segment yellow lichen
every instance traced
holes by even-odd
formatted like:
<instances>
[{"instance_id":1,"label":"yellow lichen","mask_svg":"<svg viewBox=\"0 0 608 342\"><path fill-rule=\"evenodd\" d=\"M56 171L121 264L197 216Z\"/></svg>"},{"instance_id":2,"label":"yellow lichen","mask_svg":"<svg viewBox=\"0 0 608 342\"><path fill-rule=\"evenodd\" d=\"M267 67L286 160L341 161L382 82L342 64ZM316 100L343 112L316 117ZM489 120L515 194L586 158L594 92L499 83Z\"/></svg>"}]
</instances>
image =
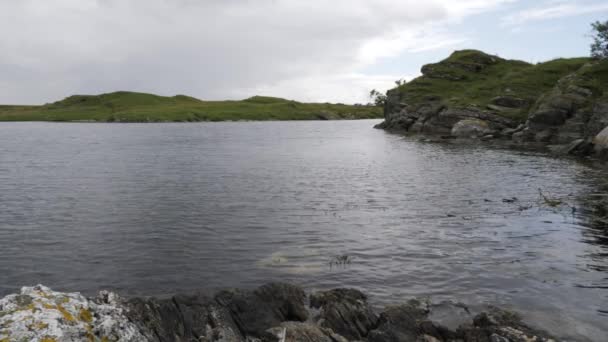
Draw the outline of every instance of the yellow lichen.
<instances>
[{"instance_id":1,"label":"yellow lichen","mask_svg":"<svg viewBox=\"0 0 608 342\"><path fill-rule=\"evenodd\" d=\"M46 309L53 310L57 308L53 305L45 303L43 303L42 306Z\"/></svg>"},{"instance_id":2,"label":"yellow lichen","mask_svg":"<svg viewBox=\"0 0 608 342\"><path fill-rule=\"evenodd\" d=\"M89 323L91 322L93 317L92 316L91 312L88 309L82 308L79 312L78 316L79 320Z\"/></svg>"},{"instance_id":3,"label":"yellow lichen","mask_svg":"<svg viewBox=\"0 0 608 342\"><path fill-rule=\"evenodd\" d=\"M49 325L47 323L39 322L35 322L37 323L32 323L27 326L29 330L33 330L37 331L46 329Z\"/></svg>"},{"instance_id":4,"label":"yellow lichen","mask_svg":"<svg viewBox=\"0 0 608 342\"><path fill-rule=\"evenodd\" d=\"M40 342L57 342L57 340L55 338L47 336L46 336L41 339L40 338Z\"/></svg>"},{"instance_id":5,"label":"yellow lichen","mask_svg":"<svg viewBox=\"0 0 608 342\"><path fill-rule=\"evenodd\" d=\"M62 305L58 304L56 308L63 316L66 321L70 322L74 322L75 320L74 316L63 307Z\"/></svg>"}]
</instances>

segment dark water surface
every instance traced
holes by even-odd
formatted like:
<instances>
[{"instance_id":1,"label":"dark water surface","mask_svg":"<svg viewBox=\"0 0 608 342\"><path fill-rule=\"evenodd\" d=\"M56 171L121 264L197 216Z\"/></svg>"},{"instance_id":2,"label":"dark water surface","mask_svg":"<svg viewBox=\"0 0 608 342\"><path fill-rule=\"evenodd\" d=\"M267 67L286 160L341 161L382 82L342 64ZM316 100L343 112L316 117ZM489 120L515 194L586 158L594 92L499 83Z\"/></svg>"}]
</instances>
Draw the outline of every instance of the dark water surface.
<instances>
[{"instance_id":1,"label":"dark water surface","mask_svg":"<svg viewBox=\"0 0 608 342\"><path fill-rule=\"evenodd\" d=\"M133 124L0 123L0 296L17 290L20 286L41 283L56 289L92 293L99 289L114 289L125 295L159 295L202 288L250 287L274 280L296 282L310 289L352 286L368 291L377 305L395 302L414 296L429 296L436 301L450 299L470 303L495 304L515 308L561 334L600 340L608 331L608 232L590 224L583 214L572 215L570 208L552 209L540 206L538 188L575 206L605 178L603 172L569 160L559 160L536 154L494 149L422 143L371 128L377 121L345 121L337 122L310 122ZM335 255L350 255L351 265L330 268L329 262ZM515 203L503 203L503 198L518 197Z\"/></svg>"}]
</instances>

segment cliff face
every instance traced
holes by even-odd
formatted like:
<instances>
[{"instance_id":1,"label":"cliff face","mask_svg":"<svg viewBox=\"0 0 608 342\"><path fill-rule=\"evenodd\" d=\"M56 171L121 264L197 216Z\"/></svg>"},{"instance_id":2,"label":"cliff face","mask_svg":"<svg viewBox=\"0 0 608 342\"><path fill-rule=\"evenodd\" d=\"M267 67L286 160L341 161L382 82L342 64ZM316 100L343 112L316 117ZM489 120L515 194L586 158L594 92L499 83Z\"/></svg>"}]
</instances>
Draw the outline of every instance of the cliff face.
<instances>
[{"instance_id":1,"label":"cliff face","mask_svg":"<svg viewBox=\"0 0 608 342\"><path fill-rule=\"evenodd\" d=\"M608 126L608 61L594 61L586 58L560 59L534 65L519 61L508 60L473 50L456 51L440 63L425 65L422 69L422 76L389 91L385 108L385 121L376 127L392 130L399 130L416 133L447 135L454 137L493 139L497 138L513 140L520 143L533 142L564 146L561 150L571 153L607 155L607 140L597 135Z\"/></svg>"}]
</instances>

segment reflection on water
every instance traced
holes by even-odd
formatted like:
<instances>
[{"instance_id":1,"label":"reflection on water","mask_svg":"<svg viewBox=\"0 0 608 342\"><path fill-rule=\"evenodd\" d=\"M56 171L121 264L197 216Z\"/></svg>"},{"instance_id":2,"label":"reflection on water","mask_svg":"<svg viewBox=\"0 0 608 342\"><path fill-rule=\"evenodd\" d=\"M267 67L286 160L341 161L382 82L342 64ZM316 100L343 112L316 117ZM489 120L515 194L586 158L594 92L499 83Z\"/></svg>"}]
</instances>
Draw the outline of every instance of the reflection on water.
<instances>
[{"instance_id":1,"label":"reflection on water","mask_svg":"<svg viewBox=\"0 0 608 342\"><path fill-rule=\"evenodd\" d=\"M566 336L596 338L606 334L608 248L605 225L587 211L545 207L540 201L538 189L579 209L605 178L602 170L537 154L459 145L429 144L371 129L375 121L352 122L294 122L166 124L87 124L9 123L0 125L0 290L3 295L27 284L42 283L58 289L81 290L89 294L101 288L115 289L126 295L153 295L204 288L255 286L272 280L296 282L312 289L351 285L368 291L378 306L414 296L429 296L436 301L455 299L462 302L496 304L516 308ZM336 268L331 262L337 256L349 256L351 263Z\"/></svg>"}]
</instances>

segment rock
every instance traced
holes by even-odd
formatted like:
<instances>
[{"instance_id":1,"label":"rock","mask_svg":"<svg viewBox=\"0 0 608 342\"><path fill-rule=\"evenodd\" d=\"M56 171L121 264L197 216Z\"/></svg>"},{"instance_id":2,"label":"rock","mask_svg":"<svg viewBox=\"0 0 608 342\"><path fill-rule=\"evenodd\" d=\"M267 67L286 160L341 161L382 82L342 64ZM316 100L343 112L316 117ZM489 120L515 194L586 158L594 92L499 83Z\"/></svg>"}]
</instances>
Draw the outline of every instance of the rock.
<instances>
[{"instance_id":1,"label":"rock","mask_svg":"<svg viewBox=\"0 0 608 342\"><path fill-rule=\"evenodd\" d=\"M347 342L348 340L328 329L324 329L309 323L293 322L284 322L278 327L273 328L268 331L275 338L269 337L266 338L278 342L282 341L287 342Z\"/></svg>"},{"instance_id":2,"label":"rock","mask_svg":"<svg viewBox=\"0 0 608 342\"><path fill-rule=\"evenodd\" d=\"M588 140L584 139L577 139L568 144L558 145L549 146L549 148L553 153L561 155L586 156L592 154L595 146Z\"/></svg>"},{"instance_id":3,"label":"rock","mask_svg":"<svg viewBox=\"0 0 608 342\"><path fill-rule=\"evenodd\" d=\"M310 297L310 303L311 307L321 309L320 314L314 319L321 327L328 328L350 340L360 340L365 338L368 334L370 330L374 329L378 321L378 317L367 301L367 297L360 291L353 289L337 289L333 290L313 293Z\"/></svg>"},{"instance_id":4,"label":"rock","mask_svg":"<svg viewBox=\"0 0 608 342\"><path fill-rule=\"evenodd\" d=\"M549 128L542 131L536 133L535 136L535 141L539 142L543 142L547 143L551 141L551 139L554 135L555 130Z\"/></svg>"},{"instance_id":5,"label":"rock","mask_svg":"<svg viewBox=\"0 0 608 342\"><path fill-rule=\"evenodd\" d=\"M488 311L480 314L475 317L473 326L461 326L457 332L465 341L497 341L526 342L532 341L543 342L555 341L553 338L543 331L534 329L523 323L520 316L512 312L491 307Z\"/></svg>"},{"instance_id":6,"label":"rock","mask_svg":"<svg viewBox=\"0 0 608 342\"><path fill-rule=\"evenodd\" d=\"M493 131L487 122L479 119L466 119L458 122L452 127L451 133L453 136L465 138L478 137L484 136L493 133Z\"/></svg>"},{"instance_id":7,"label":"rock","mask_svg":"<svg viewBox=\"0 0 608 342\"><path fill-rule=\"evenodd\" d=\"M500 133L501 136L506 137L511 137L516 133L521 132L525 127L525 125L521 124L515 128L507 128L503 129Z\"/></svg>"},{"instance_id":8,"label":"rock","mask_svg":"<svg viewBox=\"0 0 608 342\"><path fill-rule=\"evenodd\" d=\"M608 126L605 128L593 138L593 142L595 151L598 155L604 157L608 155Z\"/></svg>"},{"instance_id":9,"label":"rock","mask_svg":"<svg viewBox=\"0 0 608 342\"><path fill-rule=\"evenodd\" d=\"M372 330L369 334L368 341L373 342L382 342L415 341L418 336L419 330L419 323L427 319L429 312L428 307L421 302L416 300L410 300L407 304L387 307L380 315L376 329Z\"/></svg>"},{"instance_id":10,"label":"rock","mask_svg":"<svg viewBox=\"0 0 608 342\"><path fill-rule=\"evenodd\" d=\"M135 298L128 302L128 315L132 322L138 322L140 329L149 341L220 341L232 342L244 341L244 337L233 320L228 309L217 303L213 298L202 295L178 295L167 299L161 299L151 298L147 299Z\"/></svg>"},{"instance_id":11,"label":"rock","mask_svg":"<svg viewBox=\"0 0 608 342\"><path fill-rule=\"evenodd\" d=\"M22 287L20 294L10 295L0 300L0 341L81 341L85 340L96 341L125 341L142 342L147 340L139 331L138 327L129 321L125 313L125 309L116 295L106 294L105 299L100 297L98 301L89 300L78 293L66 293L56 292L47 287L39 285L32 287Z\"/></svg>"},{"instance_id":12,"label":"rock","mask_svg":"<svg viewBox=\"0 0 608 342\"><path fill-rule=\"evenodd\" d=\"M0 341L109 341L132 342L148 341L205 342L217 341L230 342L296 342L336 342L359 341L381 342L404 341L436 342L441 341L494 341L498 342L551 341L550 336L544 332L530 328L514 313L494 308L472 318L467 308L461 304L444 303L432 305L414 299L402 305L388 307L378 317L370 307L364 294L354 289L340 289L318 292L310 296L310 306L320 309L314 320L303 322L309 315L303 303L305 295L299 287L285 284L269 284L252 291L224 290L212 297L203 294L179 295L164 299L148 298L136 298L126 301L113 293L102 291L96 298L88 299L77 293L59 293L42 286L23 288L20 294L10 295L0 300Z\"/></svg>"},{"instance_id":13,"label":"rock","mask_svg":"<svg viewBox=\"0 0 608 342\"><path fill-rule=\"evenodd\" d=\"M305 292L299 287L293 285L275 283L262 286L254 291L241 291L237 290L227 291L223 291L216 295L216 301L227 308L239 329L244 336L259 337L265 336L266 330L278 326L283 322L288 321L306 321L308 317L308 311L305 304L306 296Z\"/></svg>"},{"instance_id":14,"label":"rock","mask_svg":"<svg viewBox=\"0 0 608 342\"><path fill-rule=\"evenodd\" d=\"M526 106L530 103L527 100L513 96L506 95L508 96L500 96L494 97L491 101L492 104L497 106L509 108L511 109L516 108L521 108Z\"/></svg>"}]
</instances>

